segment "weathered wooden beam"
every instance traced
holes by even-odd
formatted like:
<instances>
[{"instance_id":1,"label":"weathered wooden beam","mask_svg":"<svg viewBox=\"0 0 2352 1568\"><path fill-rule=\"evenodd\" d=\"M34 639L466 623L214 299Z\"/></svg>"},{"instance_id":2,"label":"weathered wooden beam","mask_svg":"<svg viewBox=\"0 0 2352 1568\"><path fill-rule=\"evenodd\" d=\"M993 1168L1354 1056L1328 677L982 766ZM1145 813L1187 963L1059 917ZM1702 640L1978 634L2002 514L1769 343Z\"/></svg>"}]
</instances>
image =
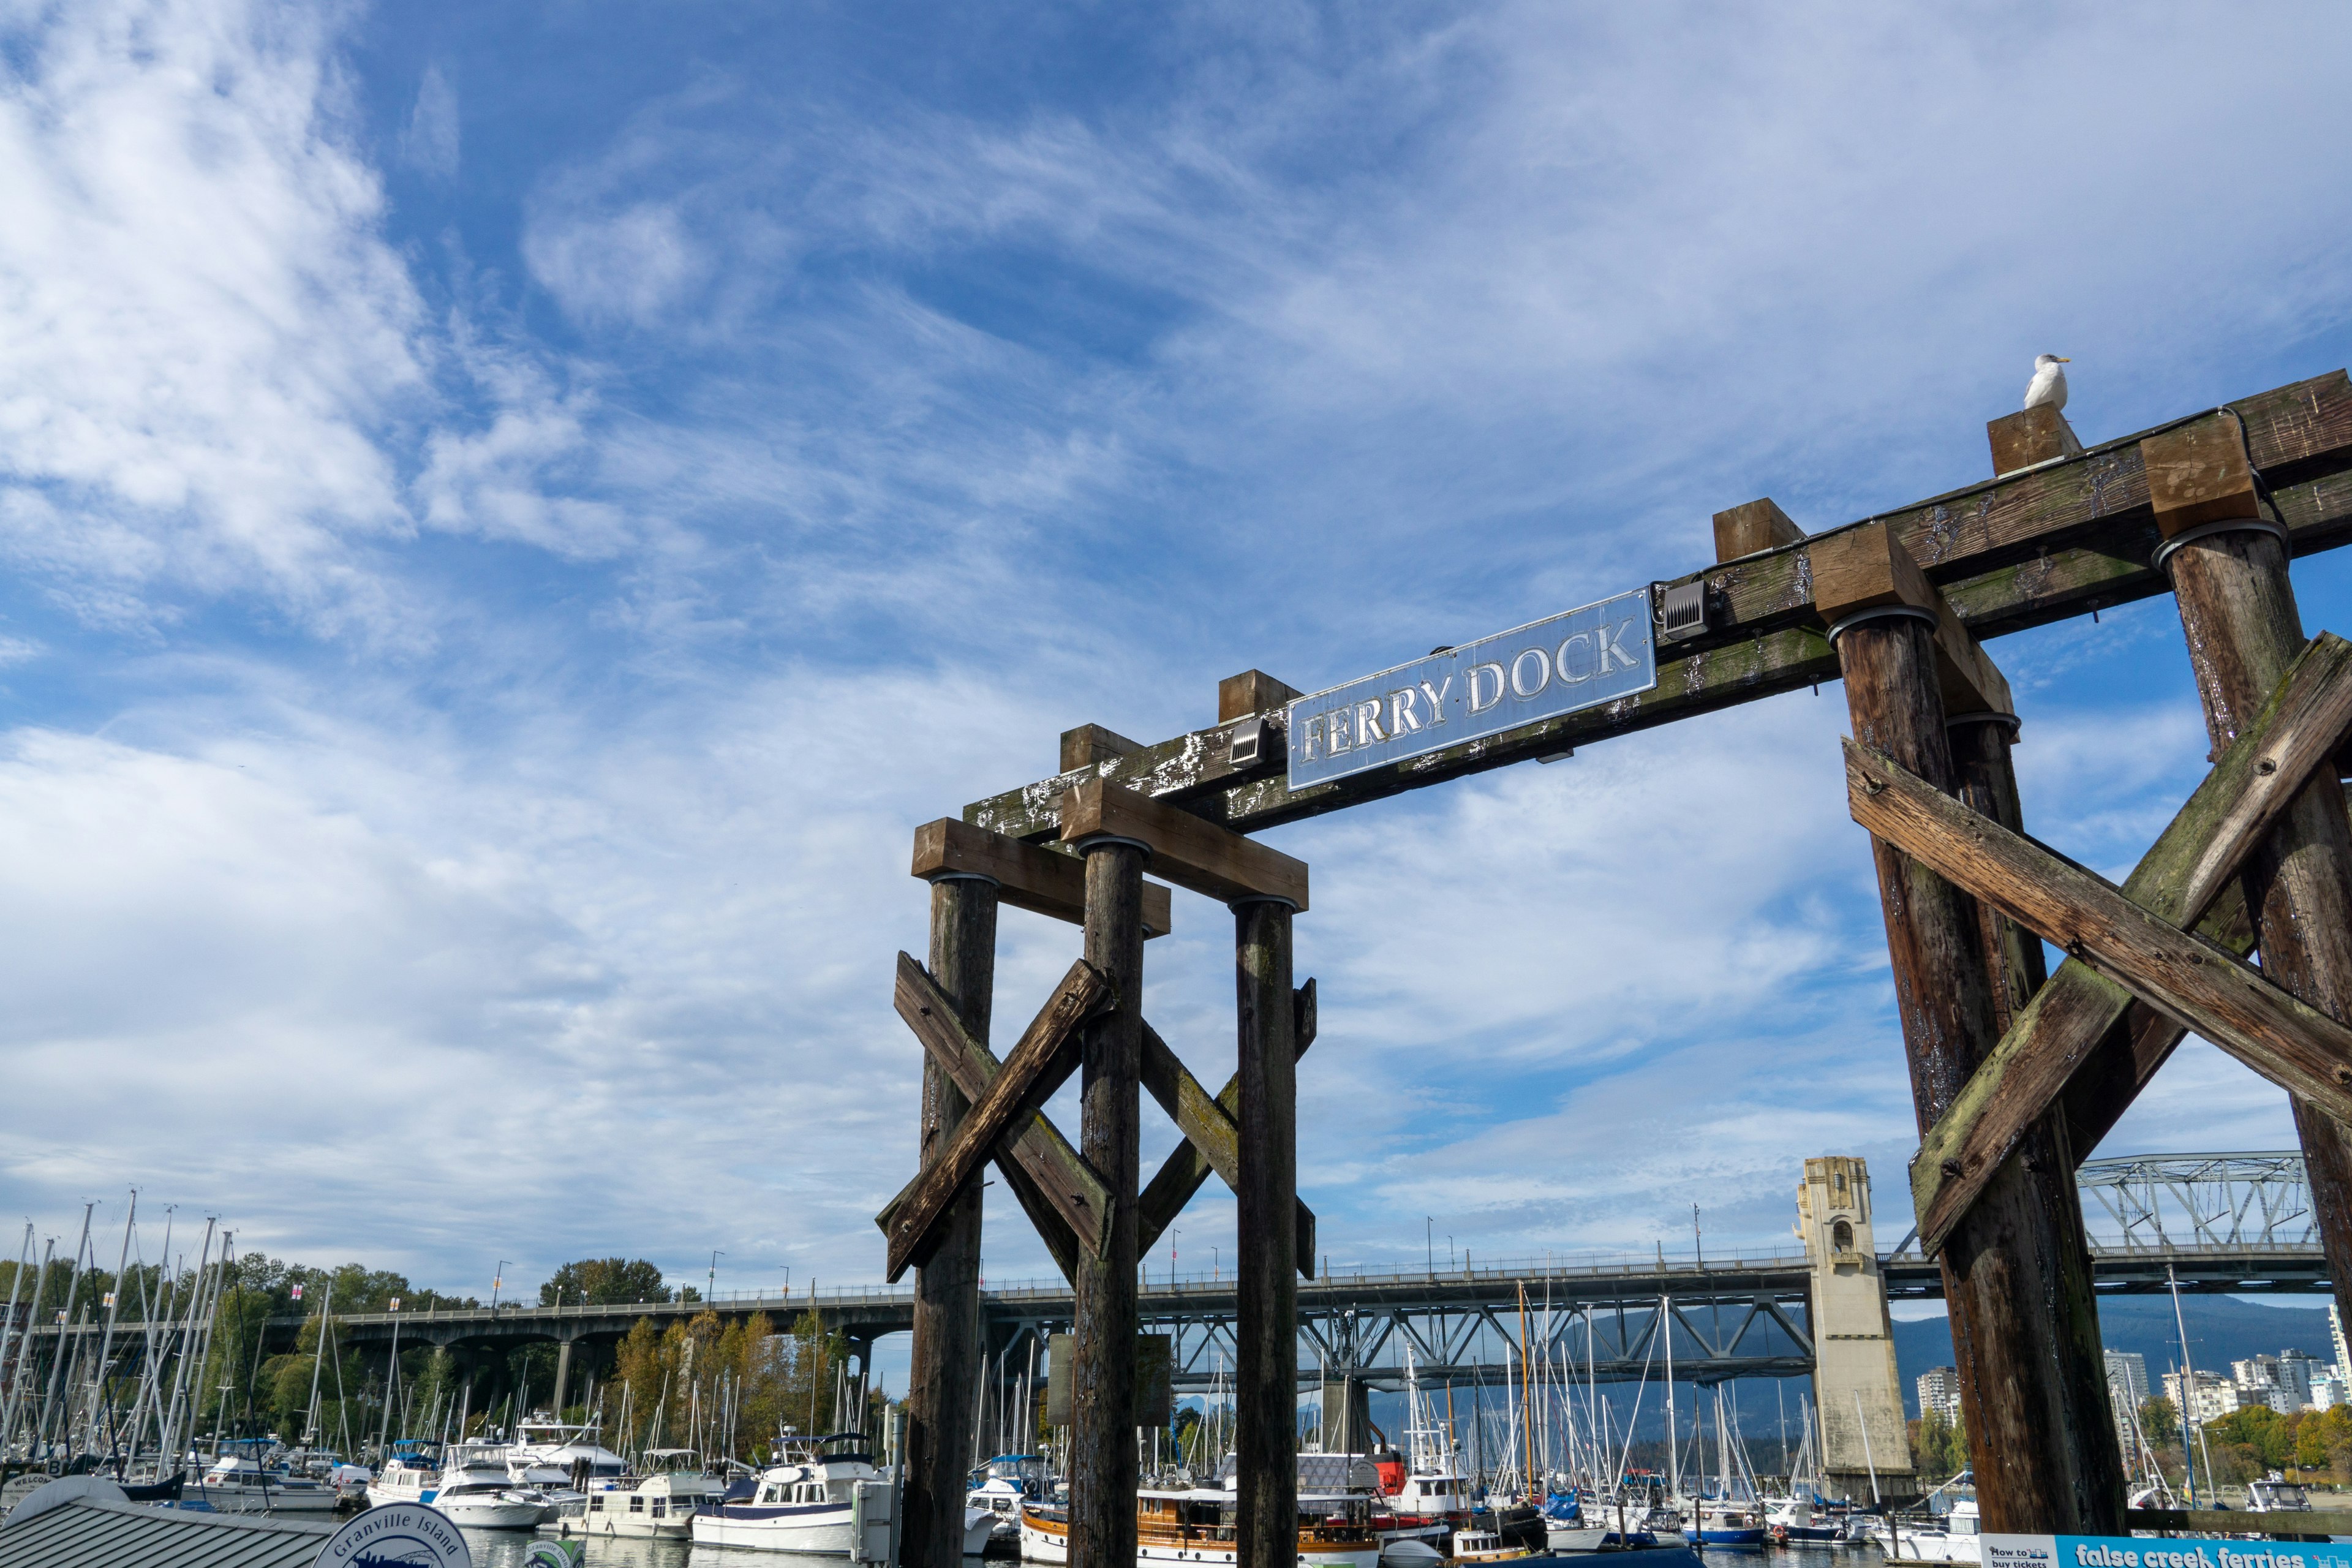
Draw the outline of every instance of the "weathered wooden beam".
<instances>
[{"instance_id":1,"label":"weathered wooden beam","mask_svg":"<svg viewBox=\"0 0 2352 1568\"><path fill-rule=\"evenodd\" d=\"M1811 550L1832 532L1675 578L1675 584L1705 577L1713 611L1708 630L1660 661L1658 687L1638 696L1294 792L1286 785L1282 746L1269 745L1255 763L1234 765L1223 727L1208 728L970 804L964 820L1027 840L1055 834L1061 797L1083 779L1097 777L1172 803L1239 831L1253 832L1797 689L1839 676L1813 604ZM2136 434L2091 447L2079 456L1919 501L1880 516L1979 641L2168 592L2169 584L2150 563L2158 534ZM2245 425L2247 447L2297 556L2352 542L2352 382L2341 370L2229 404Z\"/></svg>"},{"instance_id":2,"label":"weathered wooden beam","mask_svg":"<svg viewBox=\"0 0 2352 1568\"><path fill-rule=\"evenodd\" d=\"M1255 668L1220 680L1218 690L1218 721L1220 724L1279 710L1302 694L1296 689Z\"/></svg>"},{"instance_id":3,"label":"weathered wooden beam","mask_svg":"<svg viewBox=\"0 0 2352 1568\"><path fill-rule=\"evenodd\" d=\"M1295 1049L1292 992L1294 911L1285 903L1262 900L1234 905L1238 1073L1241 1083L1235 1334L1236 1568L1292 1568L1298 1555L1297 1240Z\"/></svg>"},{"instance_id":4,"label":"weathered wooden beam","mask_svg":"<svg viewBox=\"0 0 2352 1568\"><path fill-rule=\"evenodd\" d=\"M2147 912L2095 874L1982 818L1874 751L1850 740L1845 742L1850 812L1860 825L1966 892L1991 904L2232 1055L2260 1074L2340 1116L2352 1115L2352 1029L2294 998L2223 951Z\"/></svg>"},{"instance_id":5,"label":"weathered wooden beam","mask_svg":"<svg viewBox=\"0 0 2352 1568\"><path fill-rule=\"evenodd\" d=\"M1100 780L1088 780L1068 793L1061 805L1062 841L1078 846L1092 838L1113 837L1132 840L1148 847L1152 871L1166 880L1226 902L1256 898L1277 898L1301 912L1308 907L1308 868L1304 862L1169 805Z\"/></svg>"},{"instance_id":6,"label":"weathered wooden beam","mask_svg":"<svg viewBox=\"0 0 2352 1568\"><path fill-rule=\"evenodd\" d=\"M1105 835L1087 841L1086 960L1108 979L1117 993L1115 1003L1087 1023L1081 1094L1081 1151L1105 1181L1113 1200L1108 1243L1101 1256L1082 1259L1074 1284L1068 1440L1068 1555L1072 1568L1124 1568L1136 1561L1138 1481L1136 1359L1139 1317L1138 1197L1143 955L1139 902L1145 850L1128 838Z\"/></svg>"},{"instance_id":7,"label":"weathered wooden beam","mask_svg":"<svg viewBox=\"0 0 2352 1568\"><path fill-rule=\"evenodd\" d=\"M2014 707L2005 679L1887 525L1873 522L1816 541L1811 551L1815 603L1823 620L1832 627L1863 613L1900 608L1933 616L1937 672L1947 713L1991 712L2014 715Z\"/></svg>"},{"instance_id":8,"label":"weathered wooden beam","mask_svg":"<svg viewBox=\"0 0 2352 1568\"><path fill-rule=\"evenodd\" d=\"M981 1184L969 1179L940 1225L941 1238L916 1279L904 1454L906 1463L899 1559L908 1568L960 1568L981 1344L979 1269L982 1214ZM984 879L955 878L932 884L929 960L946 983L938 985L904 952L899 953L900 992L910 969L930 991L928 1005L961 1036L986 1035L992 1019L997 889ZM926 1051L921 1163L933 1163L952 1142L974 1096L934 1052ZM975 1038L971 1048L988 1054Z\"/></svg>"},{"instance_id":9,"label":"weathered wooden beam","mask_svg":"<svg viewBox=\"0 0 2352 1568\"><path fill-rule=\"evenodd\" d=\"M2071 1172L2052 1118L2026 1149L2007 1161L1938 1258L1951 1322L1954 1356L1986 1528L2095 1533L2111 1529L2124 1498L2119 1443L2107 1413L2092 1273ZM1931 868L1875 834L1871 840L1898 1016L1918 1123L1924 1134L1999 1039L1994 988L2011 980L1986 947L1980 906ZM1950 743L1952 727L1939 694L1935 632L1915 616L1883 616L1849 623L1837 639L1853 734L1901 760L1937 792L1963 785Z\"/></svg>"},{"instance_id":10,"label":"weathered wooden beam","mask_svg":"<svg viewBox=\"0 0 2352 1568\"><path fill-rule=\"evenodd\" d=\"M1213 1097L1146 1020L1142 1026L1142 1080L1145 1088L1183 1134L1189 1147L1196 1151L1230 1189L1240 1192L1243 1141L1234 1110ZM1303 1202L1294 1198L1296 1232L1304 1272L1310 1278L1315 1216ZM1155 1226L1139 1247L1146 1248L1160 1228Z\"/></svg>"},{"instance_id":11,"label":"weathered wooden beam","mask_svg":"<svg viewBox=\"0 0 2352 1568\"><path fill-rule=\"evenodd\" d=\"M1717 563L1721 563L1802 542L1806 534L1769 496L1715 513L1712 520Z\"/></svg>"},{"instance_id":12,"label":"weathered wooden beam","mask_svg":"<svg viewBox=\"0 0 2352 1568\"><path fill-rule=\"evenodd\" d=\"M1102 1250L1110 1202L1103 1182L1040 1110L995 1153L996 1163L1066 1277L1081 1251L1093 1255ZM898 954L893 1006L924 1047L929 1063L946 1075L967 1101L982 1100L1002 1068L994 1055L962 1025L941 987L908 953ZM896 1199L880 1216L887 1233L898 1205Z\"/></svg>"},{"instance_id":13,"label":"weathered wooden beam","mask_svg":"<svg viewBox=\"0 0 2352 1568\"><path fill-rule=\"evenodd\" d=\"M936 1243L935 1226L964 1181L992 1156L999 1142L1066 1077L1066 1050L1087 1019L1116 1002L1117 987L1084 959L1075 962L963 1121L953 1140L936 1163L924 1168L878 1222L889 1236L886 1277L894 1283L909 1265L921 1262Z\"/></svg>"},{"instance_id":14,"label":"weathered wooden beam","mask_svg":"<svg viewBox=\"0 0 2352 1568\"><path fill-rule=\"evenodd\" d=\"M1076 924L1084 921L1084 868L1080 858L979 828L954 818L940 818L916 828L911 875L929 881L949 875L977 875L996 883L1002 902ZM1171 928L1171 896L1168 888L1147 881L1143 890L1143 917L1146 940L1166 934Z\"/></svg>"},{"instance_id":15,"label":"weathered wooden beam","mask_svg":"<svg viewBox=\"0 0 2352 1568\"><path fill-rule=\"evenodd\" d=\"M2235 879L2243 857L2267 836L2314 773L2328 765L2352 729L2352 644L2326 633L2307 647L2256 719L2223 755L2124 884L2123 895L2159 920L2184 926L2202 920ZM1931 1255L2026 1131L2062 1097L2075 1070L2129 1012L2129 991L2070 960L2032 999L1925 1138L1911 1173L1921 1245Z\"/></svg>"},{"instance_id":16,"label":"weathered wooden beam","mask_svg":"<svg viewBox=\"0 0 2352 1568\"><path fill-rule=\"evenodd\" d=\"M1099 725L1089 723L1061 732L1059 750L1059 767L1065 773L1141 751L1142 744Z\"/></svg>"},{"instance_id":17,"label":"weathered wooden beam","mask_svg":"<svg viewBox=\"0 0 2352 1568\"><path fill-rule=\"evenodd\" d=\"M2284 545L2261 504L2255 431L2231 412L2186 423L2141 442L2156 522L2167 540L2158 563L2168 574L2214 752L2221 751L2259 710L2305 643ZM2335 779L2308 781L2264 842L2248 856L2242 880L2245 905L2264 973L2285 992L2339 1021L2352 1023L2352 833ZM2328 1261L2338 1310L2352 1316L2352 1134L2342 1110L2299 1095L2293 1104L2315 1220ZM2336 1072L2352 1079L2352 1057L2337 1056Z\"/></svg>"},{"instance_id":18,"label":"weathered wooden beam","mask_svg":"<svg viewBox=\"0 0 2352 1568\"><path fill-rule=\"evenodd\" d=\"M1147 1251L1215 1172L1207 1156L1189 1140L1171 1152L1142 1193L1139 1202L1139 1250ZM1311 977L1293 994L1294 1049L1301 1058L1316 1037L1318 1023L1315 983ZM1242 1080L1237 1073L1219 1091L1214 1103L1231 1118L1238 1115ZM1309 1278L1313 1277L1314 1241L1311 1213L1300 1209L1307 1226L1299 1240L1300 1269Z\"/></svg>"},{"instance_id":19,"label":"weathered wooden beam","mask_svg":"<svg viewBox=\"0 0 2352 1568\"><path fill-rule=\"evenodd\" d=\"M2047 461L2082 454L2084 448L2060 409L2045 404L1990 421L1987 427L1996 477L2001 476Z\"/></svg>"}]
</instances>

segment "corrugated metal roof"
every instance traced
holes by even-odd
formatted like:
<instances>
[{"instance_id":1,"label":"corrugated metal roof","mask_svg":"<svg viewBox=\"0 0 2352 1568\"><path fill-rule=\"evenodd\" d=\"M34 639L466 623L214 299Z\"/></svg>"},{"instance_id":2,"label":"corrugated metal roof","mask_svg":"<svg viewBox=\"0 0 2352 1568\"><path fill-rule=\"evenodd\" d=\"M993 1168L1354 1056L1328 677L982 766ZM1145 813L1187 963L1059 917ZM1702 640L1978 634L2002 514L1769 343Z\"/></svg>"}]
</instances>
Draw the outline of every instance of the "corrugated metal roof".
<instances>
[{"instance_id":1,"label":"corrugated metal roof","mask_svg":"<svg viewBox=\"0 0 2352 1568\"><path fill-rule=\"evenodd\" d=\"M336 1527L292 1521L162 1509L137 1504L81 1499L56 1507L21 1523L0 1527L0 1568L310 1568Z\"/></svg>"}]
</instances>

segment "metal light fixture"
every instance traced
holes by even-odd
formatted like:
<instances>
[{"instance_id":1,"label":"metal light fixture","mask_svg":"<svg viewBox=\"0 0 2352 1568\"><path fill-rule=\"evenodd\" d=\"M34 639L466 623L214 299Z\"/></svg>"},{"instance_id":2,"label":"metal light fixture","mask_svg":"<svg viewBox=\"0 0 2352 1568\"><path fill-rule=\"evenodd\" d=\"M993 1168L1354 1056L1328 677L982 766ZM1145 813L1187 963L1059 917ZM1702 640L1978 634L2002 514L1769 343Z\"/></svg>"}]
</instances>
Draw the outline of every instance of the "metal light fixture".
<instances>
[{"instance_id":1,"label":"metal light fixture","mask_svg":"<svg viewBox=\"0 0 2352 1568\"><path fill-rule=\"evenodd\" d=\"M1659 595L1660 642L1681 641L1702 634L1707 629L1708 607L1706 581L1703 578L1665 587Z\"/></svg>"}]
</instances>

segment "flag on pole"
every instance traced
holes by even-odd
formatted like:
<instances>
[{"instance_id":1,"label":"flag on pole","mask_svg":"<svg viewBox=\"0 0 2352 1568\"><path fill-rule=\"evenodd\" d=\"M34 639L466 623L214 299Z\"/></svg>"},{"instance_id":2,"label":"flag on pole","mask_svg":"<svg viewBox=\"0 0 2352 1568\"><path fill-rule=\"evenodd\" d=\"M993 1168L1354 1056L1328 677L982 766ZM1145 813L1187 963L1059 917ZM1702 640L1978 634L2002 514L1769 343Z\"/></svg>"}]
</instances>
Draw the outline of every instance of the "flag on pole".
<instances>
[{"instance_id":1,"label":"flag on pole","mask_svg":"<svg viewBox=\"0 0 2352 1568\"><path fill-rule=\"evenodd\" d=\"M299 1300L303 1298L303 1286L299 1283L296 1283L291 1288L291 1300Z\"/></svg>"}]
</instances>

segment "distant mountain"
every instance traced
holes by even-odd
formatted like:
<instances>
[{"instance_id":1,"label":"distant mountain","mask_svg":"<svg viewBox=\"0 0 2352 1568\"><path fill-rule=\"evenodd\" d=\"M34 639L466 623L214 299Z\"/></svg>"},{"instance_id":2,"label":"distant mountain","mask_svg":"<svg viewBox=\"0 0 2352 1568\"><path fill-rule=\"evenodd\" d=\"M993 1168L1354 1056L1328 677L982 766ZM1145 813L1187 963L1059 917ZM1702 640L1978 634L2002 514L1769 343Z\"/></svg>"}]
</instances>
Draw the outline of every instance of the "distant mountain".
<instances>
[{"instance_id":1,"label":"distant mountain","mask_svg":"<svg viewBox=\"0 0 2352 1568\"><path fill-rule=\"evenodd\" d=\"M2226 1372L2230 1362L2293 1348L2331 1363L2335 1355L2326 1307L2277 1305L2226 1296L2200 1295L2181 1298L2181 1314L2187 1324L2192 1364L2200 1370ZM2103 1345L2105 1349L2137 1352L2146 1357L2151 1392L2160 1392L2162 1374L2178 1367L2180 1358L2179 1336L2169 1295L2103 1296L2099 1303ZM1917 1415L1916 1378L1931 1367L1952 1363L1949 1321L1938 1317L1894 1324L1894 1335L1907 1415Z\"/></svg>"}]
</instances>

